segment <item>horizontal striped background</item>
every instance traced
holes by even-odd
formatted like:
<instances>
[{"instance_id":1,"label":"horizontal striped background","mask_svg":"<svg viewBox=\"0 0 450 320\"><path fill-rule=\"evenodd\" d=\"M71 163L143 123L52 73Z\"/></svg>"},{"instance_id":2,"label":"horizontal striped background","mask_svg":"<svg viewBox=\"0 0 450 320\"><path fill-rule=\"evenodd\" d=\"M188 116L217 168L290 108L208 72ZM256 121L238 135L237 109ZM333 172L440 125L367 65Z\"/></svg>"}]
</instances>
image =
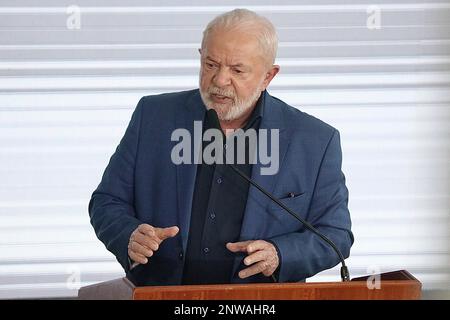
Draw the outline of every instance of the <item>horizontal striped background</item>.
<instances>
[{"instance_id":1,"label":"horizontal striped background","mask_svg":"<svg viewBox=\"0 0 450 320\"><path fill-rule=\"evenodd\" d=\"M352 276L406 268L422 281L425 290L450 289L450 124L450 6L449 2L399 1L377 1L381 19L381 29L367 29L367 20L373 10L371 1L222 1L109 1L2 0L0 10L0 298L43 297L75 297L80 286L123 276L120 266L97 239L89 223L87 204L110 157L124 132L136 103L144 95L195 88L198 82L198 51L202 30L210 19L220 13L240 6L252 9L270 18L277 28L280 40L277 62L282 71L269 88L270 93L338 128L341 133L345 172L350 193L350 207L356 241L348 261ZM77 5L81 11L80 29L67 29L71 5ZM335 268L313 277L310 281L339 281L339 270Z\"/></svg>"}]
</instances>

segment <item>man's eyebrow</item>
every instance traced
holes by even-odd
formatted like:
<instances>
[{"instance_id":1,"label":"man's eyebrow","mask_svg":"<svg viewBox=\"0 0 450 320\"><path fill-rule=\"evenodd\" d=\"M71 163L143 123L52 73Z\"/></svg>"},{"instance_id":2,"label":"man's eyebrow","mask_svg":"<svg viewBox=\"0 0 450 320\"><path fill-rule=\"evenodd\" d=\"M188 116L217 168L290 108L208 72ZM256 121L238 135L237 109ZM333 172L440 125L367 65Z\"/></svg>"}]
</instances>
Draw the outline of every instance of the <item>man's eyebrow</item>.
<instances>
[{"instance_id":1,"label":"man's eyebrow","mask_svg":"<svg viewBox=\"0 0 450 320\"><path fill-rule=\"evenodd\" d=\"M218 64L218 62L213 59L209 56L208 57L207 55L205 59L207 60L211 60L213 62Z\"/></svg>"},{"instance_id":2,"label":"man's eyebrow","mask_svg":"<svg viewBox=\"0 0 450 320\"><path fill-rule=\"evenodd\" d=\"M230 67L232 68L236 68L241 70L242 71L248 72L252 70L252 67L248 65L241 63L237 63L239 64L235 64Z\"/></svg>"},{"instance_id":3,"label":"man's eyebrow","mask_svg":"<svg viewBox=\"0 0 450 320\"><path fill-rule=\"evenodd\" d=\"M234 64L229 67L236 68L236 67L239 68L248 68L248 66L241 62ZM209 60L217 64L221 64L215 60L211 57L206 55L205 60Z\"/></svg>"}]
</instances>

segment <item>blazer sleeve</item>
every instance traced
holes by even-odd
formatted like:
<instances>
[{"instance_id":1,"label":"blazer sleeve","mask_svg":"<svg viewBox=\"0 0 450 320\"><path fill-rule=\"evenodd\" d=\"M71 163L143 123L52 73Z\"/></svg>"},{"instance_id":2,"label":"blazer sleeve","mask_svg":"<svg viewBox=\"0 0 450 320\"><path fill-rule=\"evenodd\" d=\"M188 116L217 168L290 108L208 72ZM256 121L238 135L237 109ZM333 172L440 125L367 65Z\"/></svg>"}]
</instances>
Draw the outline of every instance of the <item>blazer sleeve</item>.
<instances>
[{"instance_id":1,"label":"blazer sleeve","mask_svg":"<svg viewBox=\"0 0 450 320\"><path fill-rule=\"evenodd\" d=\"M99 240L101 240L109 251L113 253L126 272L129 272L130 266L128 256L128 242L131 234L141 223L136 217L134 205L134 177L136 156L138 147L140 126L142 115L142 108L144 97L139 102L134 112L124 135L109 162L103 174L102 179L99 185L92 195L88 207L91 223Z\"/></svg>"},{"instance_id":2,"label":"blazer sleeve","mask_svg":"<svg viewBox=\"0 0 450 320\"><path fill-rule=\"evenodd\" d=\"M335 129L326 149L318 172L307 219L315 228L335 243L346 259L349 255L354 240L351 230L351 222L348 207L348 192L345 182L345 177L341 170L342 156L339 133ZM278 281L282 282L295 281L300 281L319 272L333 267L339 263L339 258L333 249L319 237L305 228L300 231L274 237L270 239L276 245L280 255L281 262Z\"/></svg>"}]
</instances>

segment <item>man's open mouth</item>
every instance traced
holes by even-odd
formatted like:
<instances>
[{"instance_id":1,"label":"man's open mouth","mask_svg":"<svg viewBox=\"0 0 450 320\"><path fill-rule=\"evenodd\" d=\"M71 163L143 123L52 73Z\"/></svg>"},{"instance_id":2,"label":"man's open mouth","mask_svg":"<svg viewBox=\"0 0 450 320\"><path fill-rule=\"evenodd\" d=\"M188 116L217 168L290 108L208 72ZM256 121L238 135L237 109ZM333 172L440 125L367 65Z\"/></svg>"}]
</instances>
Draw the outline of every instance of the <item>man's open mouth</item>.
<instances>
[{"instance_id":1,"label":"man's open mouth","mask_svg":"<svg viewBox=\"0 0 450 320\"><path fill-rule=\"evenodd\" d=\"M211 94L212 99L216 102L226 102L232 99L231 97L230 99L230 97L218 94Z\"/></svg>"}]
</instances>

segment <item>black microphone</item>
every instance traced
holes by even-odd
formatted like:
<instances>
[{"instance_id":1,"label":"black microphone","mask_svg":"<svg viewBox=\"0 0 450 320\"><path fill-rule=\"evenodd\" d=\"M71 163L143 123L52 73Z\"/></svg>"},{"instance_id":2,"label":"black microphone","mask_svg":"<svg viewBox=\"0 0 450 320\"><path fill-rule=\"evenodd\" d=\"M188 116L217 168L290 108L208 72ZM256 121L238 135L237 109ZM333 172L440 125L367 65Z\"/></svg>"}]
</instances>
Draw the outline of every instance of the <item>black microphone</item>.
<instances>
[{"instance_id":1,"label":"black microphone","mask_svg":"<svg viewBox=\"0 0 450 320\"><path fill-rule=\"evenodd\" d=\"M230 165L231 169L248 182L255 187L266 196L286 211L292 216L300 222L309 230L318 236L329 245L331 246L338 256L342 266L340 271L342 282L350 281L350 275L347 267L345 263L345 260L342 254L333 241L328 238L309 223L303 219L297 214L290 209L281 202L267 191L255 182L244 173L233 165L228 163L225 164ZM219 120L216 111L213 109L209 109L207 112L207 117L211 128L218 129L222 134L223 142L225 143L226 138L221 128Z\"/></svg>"}]
</instances>

